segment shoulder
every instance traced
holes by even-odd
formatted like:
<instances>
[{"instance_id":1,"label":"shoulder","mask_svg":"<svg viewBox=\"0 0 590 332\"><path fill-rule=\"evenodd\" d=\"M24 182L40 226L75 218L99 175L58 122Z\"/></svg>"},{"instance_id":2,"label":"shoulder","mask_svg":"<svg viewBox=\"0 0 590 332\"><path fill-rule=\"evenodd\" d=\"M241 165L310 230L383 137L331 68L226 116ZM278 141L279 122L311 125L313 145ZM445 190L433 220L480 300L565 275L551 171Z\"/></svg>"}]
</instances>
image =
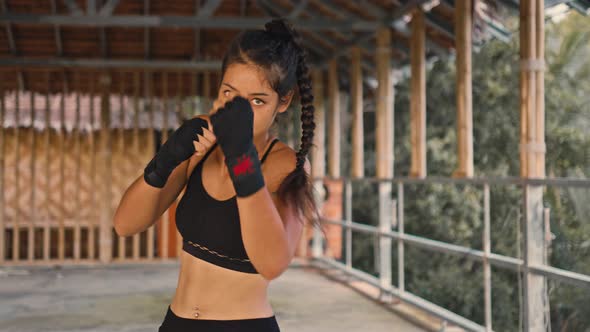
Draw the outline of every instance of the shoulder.
<instances>
[{"instance_id":1,"label":"shoulder","mask_svg":"<svg viewBox=\"0 0 590 332\"><path fill-rule=\"evenodd\" d=\"M266 168L268 173L271 178L271 182L276 185L277 188L284 178L294 170L296 166L296 151L288 145L281 141L277 141L267 156L267 158L263 164L267 166ZM310 171L310 163L307 157L305 158L304 167L305 170L309 175ZM271 191L277 190L271 186Z\"/></svg>"}]
</instances>

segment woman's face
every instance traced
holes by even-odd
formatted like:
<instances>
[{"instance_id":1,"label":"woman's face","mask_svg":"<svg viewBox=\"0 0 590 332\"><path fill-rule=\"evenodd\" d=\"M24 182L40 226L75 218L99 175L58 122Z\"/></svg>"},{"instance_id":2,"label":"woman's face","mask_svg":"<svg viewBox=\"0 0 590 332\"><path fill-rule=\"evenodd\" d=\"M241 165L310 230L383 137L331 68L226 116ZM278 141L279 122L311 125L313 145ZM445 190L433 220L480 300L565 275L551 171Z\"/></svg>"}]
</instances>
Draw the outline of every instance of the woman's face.
<instances>
[{"instance_id":1,"label":"woman's face","mask_svg":"<svg viewBox=\"0 0 590 332\"><path fill-rule=\"evenodd\" d=\"M287 108L292 98L292 92L284 97L280 104L278 94L271 88L262 71L256 66L248 64L230 64L226 70L219 89L217 97L213 104L213 108L209 114L213 114L228 101L239 95L245 98L249 101L253 111L254 116L253 133L254 137L265 134L269 129L273 121L276 114L284 112Z\"/></svg>"}]
</instances>

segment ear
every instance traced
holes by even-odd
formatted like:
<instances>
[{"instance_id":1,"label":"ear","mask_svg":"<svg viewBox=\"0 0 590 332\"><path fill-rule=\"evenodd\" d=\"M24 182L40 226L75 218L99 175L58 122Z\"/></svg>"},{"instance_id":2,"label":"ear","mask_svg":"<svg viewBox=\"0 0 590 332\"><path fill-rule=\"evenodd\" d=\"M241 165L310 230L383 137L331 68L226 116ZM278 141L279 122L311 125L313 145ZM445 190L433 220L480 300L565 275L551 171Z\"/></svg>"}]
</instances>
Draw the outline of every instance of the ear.
<instances>
[{"instance_id":1,"label":"ear","mask_svg":"<svg viewBox=\"0 0 590 332\"><path fill-rule=\"evenodd\" d=\"M286 111L291 102L294 95L295 90L291 90L291 91L279 101L279 104L277 109L277 113L282 113Z\"/></svg>"}]
</instances>

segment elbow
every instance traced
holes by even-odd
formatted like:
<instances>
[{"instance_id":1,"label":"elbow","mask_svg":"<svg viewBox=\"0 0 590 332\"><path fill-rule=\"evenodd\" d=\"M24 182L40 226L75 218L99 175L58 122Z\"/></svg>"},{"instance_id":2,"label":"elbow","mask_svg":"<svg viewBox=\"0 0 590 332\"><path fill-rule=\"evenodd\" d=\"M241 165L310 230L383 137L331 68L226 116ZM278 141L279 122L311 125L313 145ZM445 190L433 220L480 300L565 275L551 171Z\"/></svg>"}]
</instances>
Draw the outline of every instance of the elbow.
<instances>
[{"instance_id":1,"label":"elbow","mask_svg":"<svg viewBox=\"0 0 590 332\"><path fill-rule=\"evenodd\" d=\"M262 276L264 278L269 281L276 279L283 274L288 267L289 266L288 262L287 264L281 263L277 263L279 264L274 264L263 269L258 270L258 271Z\"/></svg>"},{"instance_id":2,"label":"elbow","mask_svg":"<svg viewBox=\"0 0 590 332\"><path fill-rule=\"evenodd\" d=\"M113 224L114 229L117 235L120 236L128 236L128 235L122 227L121 222L118 222L117 219L114 219Z\"/></svg>"}]
</instances>

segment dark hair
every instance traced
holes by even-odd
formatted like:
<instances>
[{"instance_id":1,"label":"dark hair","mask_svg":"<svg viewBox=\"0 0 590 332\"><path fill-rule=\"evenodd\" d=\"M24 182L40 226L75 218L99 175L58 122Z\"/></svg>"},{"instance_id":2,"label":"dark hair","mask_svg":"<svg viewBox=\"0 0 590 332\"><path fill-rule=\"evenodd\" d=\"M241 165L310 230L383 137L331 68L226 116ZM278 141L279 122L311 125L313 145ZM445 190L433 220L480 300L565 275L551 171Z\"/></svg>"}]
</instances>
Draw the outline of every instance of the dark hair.
<instances>
[{"instance_id":1,"label":"dark hair","mask_svg":"<svg viewBox=\"0 0 590 332\"><path fill-rule=\"evenodd\" d=\"M265 24L265 30L248 30L240 32L232 41L222 61L221 78L225 73L227 67L233 63L252 64L262 68L270 85L278 94L279 100L295 89L295 85L297 85L300 98L301 110L302 135L300 147L296 154L296 168L281 182L277 194L282 203L290 201L295 203L296 212L317 227L321 224L320 213L314 199L314 188L310 178L303 167L310 148L313 144L313 139L315 126L312 88L311 81L307 65L307 55L305 50L301 45L300 36L284 18L277 18Z\"/></svg>"}]
</instances>

